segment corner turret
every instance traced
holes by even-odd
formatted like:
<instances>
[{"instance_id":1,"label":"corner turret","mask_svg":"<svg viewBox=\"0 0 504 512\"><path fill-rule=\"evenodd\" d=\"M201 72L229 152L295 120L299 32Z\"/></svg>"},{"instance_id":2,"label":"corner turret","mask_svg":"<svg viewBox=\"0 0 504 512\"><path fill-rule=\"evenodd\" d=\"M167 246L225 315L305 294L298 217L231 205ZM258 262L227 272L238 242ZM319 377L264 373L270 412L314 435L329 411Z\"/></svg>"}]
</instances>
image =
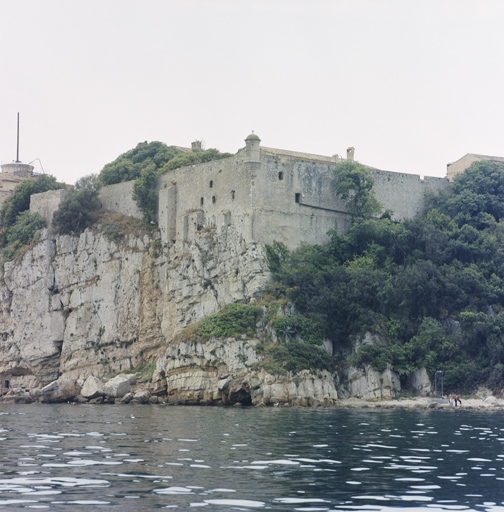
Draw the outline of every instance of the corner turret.
<instances>
[{"instance_id":1,"label":"corner turret","mask_svg":"<svg viewBox=\"0 0 504 512\"><path fill-rule=\"evenodd\" d=\"M259 168L260 164L260 145L261 139L253 132L245 139L246 147L246 159L245 163L250 170L255 170Z\"/></svg>"}]
</instances>

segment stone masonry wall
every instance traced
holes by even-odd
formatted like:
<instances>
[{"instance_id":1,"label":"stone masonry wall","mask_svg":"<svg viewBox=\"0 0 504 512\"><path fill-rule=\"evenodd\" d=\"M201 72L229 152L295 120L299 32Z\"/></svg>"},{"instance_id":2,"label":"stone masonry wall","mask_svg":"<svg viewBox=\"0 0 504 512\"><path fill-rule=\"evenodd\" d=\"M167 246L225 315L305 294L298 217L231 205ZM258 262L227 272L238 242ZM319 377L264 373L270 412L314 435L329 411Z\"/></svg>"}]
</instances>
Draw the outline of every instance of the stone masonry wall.
<instances>
[{"instance_id":1,"label":"stone masonry wall","mask_svg":"<svg viewBox=\"0 0 504 512\"><path fill-rule=\"evenodd\" d=\"M133 198L133 187L134 181L131 181L105 186L100 189L99 196L102 203L102 208L107 211L116 212L139 219L143 218L142 212Z\"/></svg>"},{"instance_id":2,"label":"stone masonry wall","mask_svg":"<svg viewBox=\"0 0 504 512\"><path fill-rule=\"evenodd\" d=\"M34 194L30 197L30 212L39 214L46 219L48 227L51 227L53 216L55 212L68 193L68 189L60 189L56 190L50 190L42 193Z\"/></svg>"}]
</instances>

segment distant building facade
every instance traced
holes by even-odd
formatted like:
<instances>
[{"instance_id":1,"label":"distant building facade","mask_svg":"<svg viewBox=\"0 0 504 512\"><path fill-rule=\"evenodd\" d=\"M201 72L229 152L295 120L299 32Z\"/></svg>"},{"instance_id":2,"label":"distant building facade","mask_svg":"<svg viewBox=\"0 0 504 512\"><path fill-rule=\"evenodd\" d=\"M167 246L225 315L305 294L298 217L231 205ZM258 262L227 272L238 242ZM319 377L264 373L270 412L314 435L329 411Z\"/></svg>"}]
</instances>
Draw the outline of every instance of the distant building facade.
<instances>
[{"instance_id":1,"label":"distant building facade","mask_svg":"<svg viewBox=\"0 0 504 512\"><path fill-rule=\"evenodd\" d=\"M447 178L451 181L455 175L464 172L472 163L480 161L489 161L493 162L504 163L504 157L491 156L468 153L461 158L454 162L447 165Z\"/></svg>"}]
</instances>

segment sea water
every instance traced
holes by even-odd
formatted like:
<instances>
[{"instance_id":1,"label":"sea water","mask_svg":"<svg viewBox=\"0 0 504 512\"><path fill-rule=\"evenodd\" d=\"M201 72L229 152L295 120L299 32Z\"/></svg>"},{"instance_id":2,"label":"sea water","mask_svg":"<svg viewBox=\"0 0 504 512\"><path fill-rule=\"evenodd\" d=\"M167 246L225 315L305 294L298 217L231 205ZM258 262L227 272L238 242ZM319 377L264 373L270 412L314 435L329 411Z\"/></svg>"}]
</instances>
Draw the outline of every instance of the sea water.
<instances>
[{"instance_id":1,"label":"sea water","mask_svg":"<svg viewBox=\"0 0 504 512\"><path fill-rule=\"evenodd\" d=\"M462 409L445 411L375 410L180 407L152 405L22 405L0 404L0 510L87 510L147 511L160 509L223 511L240 510L337 511L447 510L504 511L504 413L469 412Z\"/></svg>"}]
</instances>

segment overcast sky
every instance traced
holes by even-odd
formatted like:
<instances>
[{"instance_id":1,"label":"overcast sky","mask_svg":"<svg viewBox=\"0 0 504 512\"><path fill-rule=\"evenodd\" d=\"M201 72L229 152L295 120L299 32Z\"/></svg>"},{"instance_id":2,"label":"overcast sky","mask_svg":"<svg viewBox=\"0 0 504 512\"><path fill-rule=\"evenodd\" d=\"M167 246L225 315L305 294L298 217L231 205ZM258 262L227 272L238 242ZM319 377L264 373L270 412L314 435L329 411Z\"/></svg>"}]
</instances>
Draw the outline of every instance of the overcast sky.
<instances>
[{"instance_id":1,"label":"overcast sky","mask_svg":"<svg viewBox=\"0 0 504 512\"><path fill-rule=\"evenodd\" d=\"M21 112L20 159L26 163L39 159L33 164L69 184L84 175L99 172L104 165L142 141L159 140L170 145L189 146L195 139L203 139L206 147L234 153L244 145L244 139L252 131L259 135L264 146L325 155L345 155L347 146L354 146L356 160L380 169L444 177L447 164L469 152L504 156L503 124L504 120L504 1L494 0L153 0L0 0L0 162L16 160L16 116Z\"/></svg>"}]
</instances>

